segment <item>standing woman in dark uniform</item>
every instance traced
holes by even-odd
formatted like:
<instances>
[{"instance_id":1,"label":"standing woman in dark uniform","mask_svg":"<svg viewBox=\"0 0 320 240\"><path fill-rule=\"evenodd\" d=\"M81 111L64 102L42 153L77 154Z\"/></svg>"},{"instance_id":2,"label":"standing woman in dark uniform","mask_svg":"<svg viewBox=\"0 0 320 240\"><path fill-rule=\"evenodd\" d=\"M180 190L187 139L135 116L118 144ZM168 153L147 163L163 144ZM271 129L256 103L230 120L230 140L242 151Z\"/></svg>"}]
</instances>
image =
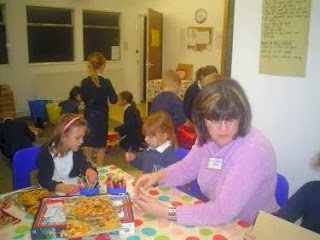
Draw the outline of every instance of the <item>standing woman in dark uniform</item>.
<instances>
[{"instance_id":1,"label":"standing woman in dark uniform","mask_svg":"<svg viewBox=\"0 0 320 240\"><path fill-rule=\"evenodd\" d=\"M85 104L84 116L88 124L89 130L84 139L85 153L88 160L92 160L94 149L97 149L97 153L96 162L98 167L103 166L105 154L106 140L108 129L108 114L109 110L108 103L108 99L113 104L117 104L117 95L109 79L104 78L102 75L106 65L106 60L102 53L96 52L90 54L88 58L88 66L89 76L81 81L81 92L82 98Z\"/></svg>"}]
</instances>

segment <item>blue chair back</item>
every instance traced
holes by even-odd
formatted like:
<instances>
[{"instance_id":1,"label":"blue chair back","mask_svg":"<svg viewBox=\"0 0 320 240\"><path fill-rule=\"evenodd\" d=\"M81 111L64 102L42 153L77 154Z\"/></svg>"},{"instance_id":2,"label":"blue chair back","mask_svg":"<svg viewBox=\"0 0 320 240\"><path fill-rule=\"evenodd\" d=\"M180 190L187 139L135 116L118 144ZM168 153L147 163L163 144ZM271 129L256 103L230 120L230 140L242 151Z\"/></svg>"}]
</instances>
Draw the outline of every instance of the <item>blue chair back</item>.
<instances>
[{"instance_id":1,"label":"blue chair back","mask_svg":"<svg viewBox=\"0 0 320 240\"><path fill-rule=\"evenodd\" d=\"M188 154L189 150L187 149L182 147L178 147L176 150L176 152L180 161L182 159Z\"/></svg>"},{"instance_id":2,"label":"blue chair back","mask_svg":"<svg viewBox=\"0 0 320 240\"><path fill-rule=\"evenodd\" d=\"M12 161L13 167L13 189L15 190L31 186L30 175L30 174L33 170L37 168L35 160L39 152L40 148L39 146L35 146L37 147L33 147L22 149L18 151L17 151L13 157L13 163Z\"/></svg>"},{"instance_id":3,"label":"blue chair back","mask_svg":"<svg viewBox=\"0 0 320 240\"><path fill-rule=\"evenodd\" d=\"M276 200L278 204L280 207L284 205L288 200L289 188L289 184L287 180L284 176L279 173L277 173L277 183L275 193Z\"/></svg>"}]
</instances>

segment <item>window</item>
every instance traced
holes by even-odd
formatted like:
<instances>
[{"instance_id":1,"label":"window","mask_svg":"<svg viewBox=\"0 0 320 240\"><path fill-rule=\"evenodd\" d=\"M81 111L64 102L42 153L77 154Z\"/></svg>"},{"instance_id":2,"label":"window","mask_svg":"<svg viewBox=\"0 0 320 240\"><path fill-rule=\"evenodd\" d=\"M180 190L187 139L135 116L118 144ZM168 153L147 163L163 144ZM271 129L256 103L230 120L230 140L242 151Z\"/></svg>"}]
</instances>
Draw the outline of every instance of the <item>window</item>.
<instances>
[{"instance_id":1,"label":"window","mask_svg":"<svg viewBox=\"0 0 320 240\"><path fill-rule=\"evenodd\" d=\"M6 35L6 29L4 17L5 15L5 10L4 5L0 5L0 64L8 64L7 44Z\"/></svg>"},{"instance_id":2,"label":"window","mask_svg":"<svg viewBox=\"0 0 320 240\"><path fill-rule=\"evenodd\" d=\"M87 57L93 52L98 51L104 54L107 60L120 60L120 26L119 21L120 17L120 13L103 12L89 11L83 11L83 29L84 51L84 60L87 60Z\"/></svg>"},{"instance_id":3,"label":"window","mask_svg":"<svg viewBox=\"0 0 320 240\"><path fill-rule=\"evenodd\" d=\"M29 63L49 62L74 61L73 33L72 10L68 9L62 9L42 7L27 6L27 23L28 41Z\"/></svg>"}]
</instances>

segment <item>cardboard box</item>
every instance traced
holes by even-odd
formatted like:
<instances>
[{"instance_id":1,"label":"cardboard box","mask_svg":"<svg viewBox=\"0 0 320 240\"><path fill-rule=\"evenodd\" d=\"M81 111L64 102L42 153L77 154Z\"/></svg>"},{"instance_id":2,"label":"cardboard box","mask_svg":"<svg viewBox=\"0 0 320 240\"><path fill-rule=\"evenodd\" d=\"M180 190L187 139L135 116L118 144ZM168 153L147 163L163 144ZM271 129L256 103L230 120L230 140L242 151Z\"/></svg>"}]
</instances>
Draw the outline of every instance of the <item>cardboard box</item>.
<instances>
[{"instance_id":1,"label":"cardboard box","mask_svg":"<svg viewBox=\"0 0 320 240\"><path fill-rule=\"evenodd\" d=\"M116 234L134 233L134 221L131 203L128 194L124 195L111 196L105 195L89 196L60 197L50 198L44 198L42 201L34 221L31 231L31 235L32 239L47 239L66 238L91 236L109 233ZM101 206L97 204L105 204L105 200L107 204ZM93 206L100 206L92 210ZM113 207L108 207L110 202Z\"/></svg>"},{"instance_id":2,"label":"cardboard box","mask_svg":"<svg viewBox=\"0 0 320 240\"><path fill-rule=\"evenodd\" d=\"M118 214L120 218L122 225L122 229L119 231L111 233L113 234L119 235L126 234L133 234L135 226L134 221L134 216L133 214L131 202L128 194L123 194L125 195L110 195L111 198L114 204L118 210Z\"/></svg>"},{"instance_id":3,"label":"cardboard box","mask_svg":"<svg viewBox=\"0 0 320 240\"><path fill-rule=\"evenodd\" d=\"M277 217L271 214L261 211L260 211L254 225L253 230L254 235L256 240L268 240L272 239L295 240L320 240L320 235L307 229L303 228L298 225L292 223Z\"/></svg>"}]
</instances>

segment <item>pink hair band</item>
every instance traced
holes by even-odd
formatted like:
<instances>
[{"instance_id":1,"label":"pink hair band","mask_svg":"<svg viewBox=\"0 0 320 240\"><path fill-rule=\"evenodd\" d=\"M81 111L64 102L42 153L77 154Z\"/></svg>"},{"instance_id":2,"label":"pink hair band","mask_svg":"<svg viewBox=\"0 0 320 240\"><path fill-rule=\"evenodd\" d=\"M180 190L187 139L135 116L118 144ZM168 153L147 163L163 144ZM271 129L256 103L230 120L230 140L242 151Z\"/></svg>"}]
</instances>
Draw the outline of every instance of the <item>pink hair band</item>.
<instances>
[{"instance_id":1,"label":"pink hair band","mask_svg":"<svg viewBox=\"0 0 320 240\"><path fill-rule=\"evenodd\" d=\"M76 117L72 119L65 125L64 129L63 127L63 132L65 132L76 120L80 119L80 117Z\"/></svg>"}]
</instances>

